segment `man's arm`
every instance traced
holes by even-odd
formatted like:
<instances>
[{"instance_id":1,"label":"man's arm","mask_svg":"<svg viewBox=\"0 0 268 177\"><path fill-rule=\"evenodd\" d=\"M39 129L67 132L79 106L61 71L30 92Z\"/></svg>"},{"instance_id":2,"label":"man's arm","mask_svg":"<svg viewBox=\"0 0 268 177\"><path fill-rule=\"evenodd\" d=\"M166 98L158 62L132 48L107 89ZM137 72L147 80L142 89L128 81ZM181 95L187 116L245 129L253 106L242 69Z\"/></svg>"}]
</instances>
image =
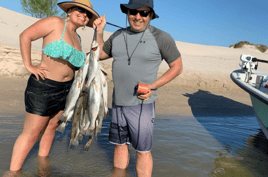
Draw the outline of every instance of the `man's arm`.
<instances>
[{"instance_id":1,"label":"man's arm","mask_svg":"<svg viewBox=\"0 0 268 177\"><path fill-rule=\"evenodd\" d=\"M103 41L103 36L104 30L106 23L105 15L102 16L95 20L93 24L93 28L97 28L97 41L99 45L100 49L100 55L99 59L102 60L110 58L110 56L106 54L103 50L104 40Z\"/></svg>"},{"instance_id":2,"label":"man's arm","mask_svg":"<svg viewBox=\"0 0 268 177\"><path fill-rule=\"evenodd\" d=\"M161 77L157 79L154 83L150 84L150 88L153 89L157 89L162 86L166 84L182 73L183 69L182 62L182 60L180 56L178 59L169 64L170 69L167 70Z\"/></svg>"},{"instance_id":3,"label":"man's arm","mask_svg":"<svg viewBox=\"0 0 268 177\"><path fill-rule=\"evenodd\" d=\"M175 78L182 73L183 69L182 60L182 58L180 57L171 63L169 65L170 68L160 77L154 82L149 85L149 88L152 89L157 89L161 87L169 82ZM148 100L153 93L155 91L149 91L149 93L142 95L137 96L144 101Z\"/></svg>"}]
</instances>

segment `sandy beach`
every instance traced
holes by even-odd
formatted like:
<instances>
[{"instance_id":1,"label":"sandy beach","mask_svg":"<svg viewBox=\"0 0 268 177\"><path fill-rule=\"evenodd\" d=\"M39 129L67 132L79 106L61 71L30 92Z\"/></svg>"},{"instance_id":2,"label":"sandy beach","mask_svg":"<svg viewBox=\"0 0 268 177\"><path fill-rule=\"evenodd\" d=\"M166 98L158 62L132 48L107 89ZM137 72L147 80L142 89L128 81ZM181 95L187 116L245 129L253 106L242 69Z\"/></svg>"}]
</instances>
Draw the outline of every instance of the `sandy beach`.
<instances>
[{"instance_id":1,"label":"sandy beach","mask_svg":"<svg viewBox=\"0 0 268 177\"><path fill-rule=\"evenodd\" d=\"M168 113L183 115L191 115L191 107L213 107L216 103L218 107L226 108L236 106L221 101L220 99L214 101L201 99L189 107L187 94L192 94L196 93L211 94L228 98L247 105L251 105L248 94L243 91L232 82L230 78L230 73L234 70L239 68L239 58L242 53L249 54L262 59L268 59L268 53L263 53L253 48L247 47L243 49L235 49L226 47L202 45L176 41L176 45L181 53L183 61L183 73L171 82L158 90L158 100L156 101L157 113L163 114ZM28 16L0 7L0 59L0 113L24 112L23 96L29 74L25 68L22 61L19 48L19 34L29 26L39 19ZM86 30L79 29L78 32L82 39L83 52L89 51L90 44L92 40L93 30L87 27ZM36 65L40 64L42 44L40 39L32 43L32 63ZM111 70L112 58L101 62L108 73L107 79L109 82L109 104L111 107L112 81L112 77ZM162 61L158 75L162 74L168 69L168 65ZM268 65L259 65L259 70L268 70ZM106 39L113 33L109 32L105 32L104 38ZM196 94L197 100L200 94Z\"/></svg>"}]
</instances>

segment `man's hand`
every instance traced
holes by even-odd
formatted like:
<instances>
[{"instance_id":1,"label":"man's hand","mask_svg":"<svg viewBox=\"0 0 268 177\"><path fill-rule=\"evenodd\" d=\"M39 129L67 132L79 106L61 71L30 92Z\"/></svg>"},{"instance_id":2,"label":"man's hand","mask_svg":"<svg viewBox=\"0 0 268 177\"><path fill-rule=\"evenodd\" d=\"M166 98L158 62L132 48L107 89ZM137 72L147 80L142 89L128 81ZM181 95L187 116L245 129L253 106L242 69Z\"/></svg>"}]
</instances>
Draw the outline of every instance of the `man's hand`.
<instances>
[{"instance_id":1,"label":"man's hand","mask_svg":"<svg viewBox=\"0 0 268 177\"><path fill-rule=\"evenodd\" d=\"M151 97L155 90L156 89L151 88L151 85L149 85L149 92L144 94L141 94L137 97L144 101L146 101Z\"/></svg>"},{"instance_id":2,"label":"man's hand","mask_svg":"<svg viewBox=\"0 0 268 177\"><path fill-rule=\"evenodd\" d=\"M106 25L106 20L105 15L104 15L100 17L93 22L93 27L94 29L97 28L97 33L101 32L102 33L103 32Z\"/></svg>"}]
</instances>

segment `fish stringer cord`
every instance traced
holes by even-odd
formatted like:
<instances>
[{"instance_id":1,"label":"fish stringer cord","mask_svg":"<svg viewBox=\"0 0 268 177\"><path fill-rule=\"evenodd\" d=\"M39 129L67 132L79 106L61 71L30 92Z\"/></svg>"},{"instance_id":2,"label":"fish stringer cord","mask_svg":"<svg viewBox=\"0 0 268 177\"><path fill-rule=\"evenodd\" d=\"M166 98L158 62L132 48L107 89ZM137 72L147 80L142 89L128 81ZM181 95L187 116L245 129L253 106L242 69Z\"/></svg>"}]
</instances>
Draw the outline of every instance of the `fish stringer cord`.
<instances>
[{"instance_id":1,"label":"fish stringer cord","mask_svg":"<svg viewBox=\"0 0 268 177\"><path fill-rule=\"evenodd\" d=\"M143 106L143 102L142 100L140 113L139 118L138 125L138 129L137 142L135 150L136 149L137 150L139 142L140 128L140 123L142 111Z\"/></svg>"},{"instance_id":2,"label":"fish stringer cord","mask_svg":"<svg viewBox=\"0 0 268 177\"><path fill-rule=\"evenodd\" d=\"M96 40L97 38L97 26L94 30L93 40L92 41Z\"/></svg>"},{"instance_id":3,"label":"fish stringer cord","mask_svg":"<svg viewBox=\"0 0 268 177\"><path fill-rule=\"evenodd\" d=\"M116 111L117 123L118 132L119 140L120 145L121 143L121 137L119 124L118 113L118 111ZM123 113L123 110L121 106L121 113Z\"/></svg>"}]
</instances>

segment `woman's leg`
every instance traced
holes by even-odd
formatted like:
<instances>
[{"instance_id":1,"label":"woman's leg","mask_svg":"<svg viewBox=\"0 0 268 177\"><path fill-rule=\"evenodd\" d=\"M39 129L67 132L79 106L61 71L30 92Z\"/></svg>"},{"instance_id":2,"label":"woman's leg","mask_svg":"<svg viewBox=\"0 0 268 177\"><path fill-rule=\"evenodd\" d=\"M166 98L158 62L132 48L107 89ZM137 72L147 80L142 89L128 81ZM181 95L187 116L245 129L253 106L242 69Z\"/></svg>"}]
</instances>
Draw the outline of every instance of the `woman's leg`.
<instances>
[{"instance_id":1,"label":"woman's leg","mask_svg":"<svg viewBox=\"0 0 268 177\"><path fill-rule=\"evenodd\" d=\"M55 134L56 129L59 124L60 120L59 122L58 117L64 112L62 111L59 112L51 117L49 120L48 124L44 132L44 133L41 138L40 142L39 151L38 155L41 156L48 156L48 155L50 151L51 145L52 145Z\"/></svg>"},{"instance_id":2,"label":"woman's leg","mask_svg":"<svg viewBox=\"0 0 268 177\"><path fill-rule=\"evenodd\" d=\"M26 113L23 130L22 132L17 139L14 145L13 150L10 167L11 172L12 171L17 171L21 169L22 165L28 154L38 139L40 132L44 129L48 122L49 118L50 117L44 117L29 113Z\"/></svg>"}]
</instances>

